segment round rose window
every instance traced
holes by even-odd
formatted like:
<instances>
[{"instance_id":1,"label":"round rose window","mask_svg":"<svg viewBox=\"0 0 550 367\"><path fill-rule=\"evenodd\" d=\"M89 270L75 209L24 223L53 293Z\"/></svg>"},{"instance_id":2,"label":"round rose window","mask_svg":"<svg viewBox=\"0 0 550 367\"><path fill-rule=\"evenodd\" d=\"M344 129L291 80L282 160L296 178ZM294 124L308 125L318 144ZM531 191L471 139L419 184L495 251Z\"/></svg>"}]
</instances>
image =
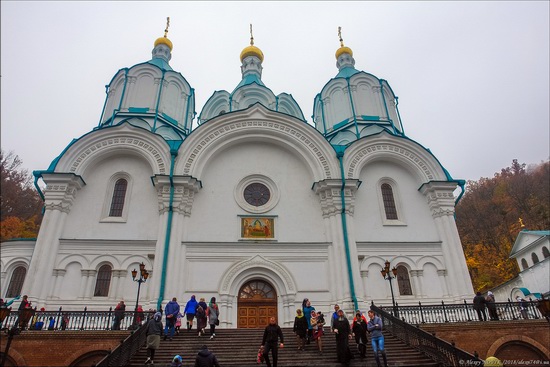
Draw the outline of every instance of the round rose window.
<instances>
[{"instance_id":1,"label":"round rose window","mask_svg":"<svg viewBox=\"0 0 550 367\"><path fill-rule=\"evenodd\" d=\"M247 203L253 206L258 207L265 205L269 201L270 197L270 191L268 187L261 183L253 183L249 185L244 189L244 197Z\"/></svg>"}]
</instances>

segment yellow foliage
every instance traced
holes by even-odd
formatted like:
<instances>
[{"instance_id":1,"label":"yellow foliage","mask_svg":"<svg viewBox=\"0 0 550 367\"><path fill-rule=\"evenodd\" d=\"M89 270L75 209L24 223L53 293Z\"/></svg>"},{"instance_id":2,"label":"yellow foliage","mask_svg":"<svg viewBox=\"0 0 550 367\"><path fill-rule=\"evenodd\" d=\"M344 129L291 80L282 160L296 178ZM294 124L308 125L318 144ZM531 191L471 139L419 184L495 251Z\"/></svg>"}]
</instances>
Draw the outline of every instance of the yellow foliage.
<instances>
[{"instance_id":1,"label":"yellow foliage","mask_svg":"<svg viewBox=\"0 0 550 367\"><path fill-rule=\"evenodd\" d=\"M16 238L36 238L38 233L39 227L35 222L35 218L31 218L25 221L17 217L10 216L6 218L0 222L0 240L4 241Z\"/></svg>"}]
</instances>

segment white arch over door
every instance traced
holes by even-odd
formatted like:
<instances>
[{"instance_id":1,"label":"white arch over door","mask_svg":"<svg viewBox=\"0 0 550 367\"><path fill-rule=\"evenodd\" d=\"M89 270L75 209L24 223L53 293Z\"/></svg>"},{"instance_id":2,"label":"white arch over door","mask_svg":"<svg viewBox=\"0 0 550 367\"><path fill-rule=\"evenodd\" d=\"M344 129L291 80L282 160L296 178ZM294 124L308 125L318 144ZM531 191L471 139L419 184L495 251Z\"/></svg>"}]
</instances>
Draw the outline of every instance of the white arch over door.
<instances>
[{"instance_id":1,"label":"white arch over door","mask_svg":"<svg viewBox=\"0 0 550 367\"><path fill-rule=\"evenodd\" d=\"M256 255L246 260L238 262L227 269L222 275L218 290L220 297L219 303L220 305L221 318L220 322L230 328L237 328L237 307L238 293L241 287L247 282L254 279L264 280L273 286L277 294L278 319L281 326L291 326L294 320L294 304L296 296L296 283L291 274L284 266L277 262L267 259L260 255Z\"/></svg>"}]
</instances>

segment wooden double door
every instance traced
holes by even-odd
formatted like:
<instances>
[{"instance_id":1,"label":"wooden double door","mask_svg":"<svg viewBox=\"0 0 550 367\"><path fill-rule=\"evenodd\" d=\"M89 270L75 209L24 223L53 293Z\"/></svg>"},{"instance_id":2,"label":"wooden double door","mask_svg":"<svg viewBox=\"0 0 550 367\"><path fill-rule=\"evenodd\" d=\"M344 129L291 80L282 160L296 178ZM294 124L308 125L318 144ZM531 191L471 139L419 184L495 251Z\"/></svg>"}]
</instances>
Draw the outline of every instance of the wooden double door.
<instances>
[{"instance_id":1,"label":"wooden double door","mask_svg":"<svg viewBox=\"0 0 550 367\"><path fill-rule=\"evenodd\" d=\"M238 306L238 319L237 328L263 328L267 326L271 317L277 318L277 296L273 287L268 283L262 280L252 280L243 285L239 291Z\"/></svg>"}]
</instances>

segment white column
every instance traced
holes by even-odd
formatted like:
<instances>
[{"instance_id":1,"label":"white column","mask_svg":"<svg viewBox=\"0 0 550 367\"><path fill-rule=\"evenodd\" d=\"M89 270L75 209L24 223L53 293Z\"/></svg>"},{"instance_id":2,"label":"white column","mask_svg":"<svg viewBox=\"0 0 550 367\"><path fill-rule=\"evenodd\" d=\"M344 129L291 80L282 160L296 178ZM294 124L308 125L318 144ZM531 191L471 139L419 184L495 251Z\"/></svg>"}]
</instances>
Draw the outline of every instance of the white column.
<instances>
[{"instance_id":1,"label":"white column","mask_svg":"<svg viewBox=\"0 0 550 367\"><path fill-rule=\"evenodd\" d=\"M368 284L368 270L362 270L360 271L363 294L362 298L366 300L369 293Z\"/></svg>"},{"instance_id":2,"label":"white column","mask_svg":"<svg viewBox=\"0 0 550 367\"><path fill-rule=\"evenodd\" d=\"M63 269L54 269L53 274L55 278L54 277L54 282L52 298L59 299L60 297L60 288L67 270Z\"/></svg>"},{"instance_id":3,"label":"white column","mask_svg":"<svg viewBox=\"0 0 550 367\"><path fill-rule=\"evenodd\" d=\"M5 271L1 271L0 274L0 289L6 289L8 288L8 284L4 283L6 282L7 272Z\"/></svg>"},{"instance_id":4,"label":"white column","mask_svg":"<svg viewBox=\"0 0 550 367\"><path fill-rule=\"evenodd\" d=\"M123 298L124 293L121 289L124 287L126 279L128 274L126 269L120 269L112 272L116 274L117 280L115 295L116 299L118 300L122 298Z\"/></svg>"},{"instance_id":5,"label":"white column","mask_svg":"<svg viewBox=\"0 0 550 367\"><path fill-rule=\"evenodd\" d=\"M437 274L438 274L441 286L444 293L444 296L448 296L449 294L447 280L446 274L447 276L447 271L444 269L441 270L437 270Z\"/></svg>"},{"instance_id":6,"label":"white column","mask_svg":"<svg viewBox=\"0 0 550 367\"><path fill-rule=\"evenodd\" d=\"M78 299L80 299L85 298L86 294L87 285L88 281L88 274L89 274L87 269L81 269L81 276L79 290Z\"/></svg>"},{"instance_id":7,"label":"white column","mask_svg":"<svg viewBox=\"0 0 550 367\"><path fill-rule=\"evenodd\" d=\"M473 288L467 267L464 254L454 219L454 196L453 192L456 187L456 183L444 181L433 181L422 185L419 191L425 195L432 213L437 230L442 242L441 246L445 267L453 281L449 285L452 287L447 292L457 301L473 297Z\"/></svg>"},{"instance_id":8,"label":"white column","mask_svg":"<svg viewBox=\"0 0 550 367\"><path fill-rule=\"evenodd\" d=\"M95 289L95 284L97 272L97 270L93 269L92 270L88 270L87 279L86 291L84 297L89 299L93 298Z\"/></svg>"},{"instance_id":9,"label":"white column","mask_svg":"<svg viewBox=\"0 0 550 367\"><path fill-rule=\"evenodd\" d=\"M111 277L110 288L108 296L108 299L113 301L117 299L118 298L118 294L117 293L119 280L118 273L116 270L112 270L111 273Z\"/></svg>"},{"instance_id":10,"label":"white column","mask_svg":"<svg viewBox=\"0 0 550 367\"><path fill-rule=\"evenodd\" d=\"M423 293L422 281L421 278L423 274L423 270L412 270L408 273L411 275L416 292L416 297L418 298L422 298L426 296Z\"/></svg>"},{"instance_id":11,"label":"white column","mask_svg":"<svg viewBox=\"0 0 550 367\"><path fill-rule=\"evenodd\" d=\"M171 181L169 176L156 175L152 181L157 189L159 208L159 214L163 219L160 224L165 229L159 230L159 237L156 242L162 245L157 247L157 251L155 255L155 265L158 269L155 282L156 294L159 294L162 287L162 269L165 269L166 273L164 280L164 298L169 299L184 292L185 249L182 249L182 240L186 231L184 218L190 216L195 194L200 190L200 182L194 178L187 176L173 176ZM166 232L169 226L171 229L169 241L169 245L167 263L163 265L166 242ZM169 216L171 184L173 184L172 207L172 218L170 223L168 223Z\"/></svg>"},{"instance_id":12,"label":"white column","mask_svg":"<svg viewBox=\"0 0 550 367\"><path fill-rule=\"evenodd\" d=\"M347 180L344 189L344 197L346 208L345 215L347 230L345 234L341 215L343 206L341 196L342 181L337 179L328 179L322 181L316 182L313 187L314 192L319 196L321 207L323 217L330 219L330 227L326 229L330 234L330 240L333 248L334 262L331 263L329 258L330 273L335 277L336 288L331 289L332 295L336 295L336 302L340 303L344 310L349 311L354 308L353 301L351 297L350 272L354 283L354 292L358 302L362 301L357 292L361 283L356 245L354 236L353 221L352 222L354 208L355 194L360 181L351 179ZM350 264L348 264L346 249L346 238L350 259Z\"/></svg>"},{"instance_id":13,"label":"white column","mask_svg":"<svg viewBox=\"0 0 550 367\"><path fill-rule=\"evenodd\" d=\"M55 264L55 260L58 254L59 240L64 227L66 217L70 210L75 200L77 191L85 185L81 177L71 173L50 173L41 175L47 185L44 191L45 199L45 215L43 223L36 242L34 251L23 287L23 292L27 294L39 303L45 303L49 289L45 284L52 283L53 271Z\"/></svg>"}]
</instances>

